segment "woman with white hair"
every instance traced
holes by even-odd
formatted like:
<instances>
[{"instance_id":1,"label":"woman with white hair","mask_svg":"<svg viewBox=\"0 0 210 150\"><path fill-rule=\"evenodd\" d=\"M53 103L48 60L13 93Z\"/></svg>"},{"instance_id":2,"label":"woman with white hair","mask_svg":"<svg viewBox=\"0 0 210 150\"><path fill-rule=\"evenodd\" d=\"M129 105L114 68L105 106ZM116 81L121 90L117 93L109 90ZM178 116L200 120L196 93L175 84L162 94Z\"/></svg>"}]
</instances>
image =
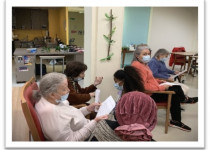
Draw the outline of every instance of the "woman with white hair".
<instances>
[{"instance_id":1,"label":"woman with white hair","mask_svg":"<svg viewBox=\"0 0 210 150\"><path fill-rule=\"evenodd\" d=\"M174 71L167 68L165 64L165 61L167 61L170 54L166 49L159 49L154 55L152 59L149 61L148 65L152 71L153 72L153 76L156 78L160 78L165 79L172 81L173 81L173 79L170 75L176 74L180 73L178 71Z\"/></svg>"},{"instance_id":2,"label":"woman with white hair","mask_svg":"<svg viewBox=\"0 0 210 150\"><path fill-rule=\"evenodd\" d=\"M154 77L157 78L166 79L170 81L174 81L173 77L170 75L179 73L178 71L174 71L167 68L165 64L165 61L167 61L168 57L170 54L167 50L162 48L163 49L159 49L154 55L153 58L149 61L148 65L152 72ZM189 87L186 85L179 83L171 83L175 85L179 85L181 86L184 93L187 98L188 101L185 102L189 103L193 103L198 101L198 97L188 97Z\"/></svg>"},{"instance_id":3,"label":"woman with white hair","mask_svg":"<svg viewBox=\"0 0 210 150\"><path fill-rule=\"evenodd\" d=\"M42 130L46 139L52 141L83 141L88 139L95 128L97 124L100 120L106 119L109 117L106 115L101 116L91 120L87 119L84 117L96 109L94 107L99 107L100 103L94 103L89 105L89 106L78 109L72 106L70 106L68 100L65 100L68 98L69 92L68 84L66 75L59 73L54 72L45 75L40 81L39 91L34 91L33 98L36 102L35 107L41 124Z\"/></svg>"},{"instance_id":4,"label":"woman with white hair","mask_svg":"<svg viewBox=\"0 0 210 150\"><path fill-rule=\"evenodd\" d=\"M181 111L180 102L186 100L185 96L181 88L181 86L177 85L172 86L166 85L160 85L163 81L155 79L152 72L149 67L148 64L151 58L150 57L150 51L148 46L146 46L138 45L135 51L134 52L133 60L131 65L137 69L139 74L141 77L142 78L145 90L154 91L167 91L167 90L171 91L175 91L175 93L177 93L172 95L171 106L170 110L172 119L171 118L170 125L171 127L175 127L185 131L191 131L191 128L181 122ZM156 102L160 102L164 100L167 100L168 95L165 94L155 93L151 95L150 95Z\"/></svg>"}]
</instances>

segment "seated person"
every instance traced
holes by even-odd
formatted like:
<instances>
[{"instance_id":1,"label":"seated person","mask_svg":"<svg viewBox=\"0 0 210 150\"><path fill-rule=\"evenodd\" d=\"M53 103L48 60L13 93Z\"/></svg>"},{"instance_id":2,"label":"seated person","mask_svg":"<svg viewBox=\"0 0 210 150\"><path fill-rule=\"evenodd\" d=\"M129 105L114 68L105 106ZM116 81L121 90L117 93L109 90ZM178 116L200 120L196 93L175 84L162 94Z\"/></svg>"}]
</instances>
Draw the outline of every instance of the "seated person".
<instances>
[{"instance_id":1,"label":"seated person","mask_svg":"<svg viewBox=\"0 0 210 150\"><path fill-rule=\"evenodd\" d=\"M119 101L118 102L116 106L115 112L117 120L120 125L119 127L115 128L115 132L122 140L127 141L155 141L152 139L152 135L151 131L155 128L157 121L157 109L156 104L153 99L149 96L141 92L135 91L131 92L129 92L123 95Z\"/></svg>"},{"instance_id":2,"label":"seated person","mask_svg":"<svg viewBox=\"0 0 210 150\"><path fill-rule=\"evenodd\" d=\"M175 75L173 74L177 74L179 73L178 71L174 71L167 68L165 64L165 61L169 60L168 59L169 54L170 54L167 50L163 49L159 49L154 55L153 58L149 61L148 65L153 73L153 75L155 78L159 78L166 79L172 81L174 81L170 74Z\"/></svg>"},{"instance_id":3,"label":"seated person","mask_svg":"<svg viewBox=\"0 0 210 150\"><path fill-rule=\"evenodd\" d=\"M35 108L37 112L44 135L47 140L54 141L83 141L88 139L96 127L97 123L101 120L107 119L108 115L99 116L92 120L86 119L85 116L91 112L95 110L95 107L99 107L100 104L96 103L93 103L88 106L78 109L69 105L69 102L66 100L68 96L69 92L68 84L66 76L64 74L58 73L53 72L45 75L40 81L39 91L34 91L32 99L36 101Z\"/></svg>"},{"instance_id":4,"label":"seated person","mask_svg":"<svg viewBox=\"0 0 210 150\"><path fill-rule=\"evenodd\" d=\"M71 105L83 104L90 100L91 98L95 96L95 93L94 93L97 88L95 87L100 84L101 84L103 77L96 77L94 83L88 87L82 89L78 83L78 81L79 81L83 80L85 76L85 71L87 70L87 66L83 63L75 61L71 61L73 62L69 62L66 66L65 74L66 74L68 81L68 87L70 90L69 97L68 95L68 100Z\"/></svg>"},{"instance_id":5,"label":"seated person","mask_svg":"<svg viewBox=\"0 0 210 150\"><path fill-rule=\"evenodd\" d=\"M114 74L114 82L115 82L114 86L118 91L118 95L117 102L121 97L122 95L128 92L135 91L143 92L144 90L144 86L141 77L139 76L137 71L136 68L135 68L131 66L125 66L123 71L122 69L116 71Z\"/></svg>"},{"instance_id":6,"label":"seated person","mask_svg":"<svg viewBox=\"0 0 210 150\"><path fill-rule=\"evenodd\" d=\"M148 64L150 60L150 51L148 46L141 46L139 44L134 52L133 60L131 65L137 69L138 71L139 76L141 76L142 77L145 90L152 91L165 91L170 90L168 91L173 91L177 94L173 94L172 97L171 102L171 106L170 110L172 119L171 118L170 125L171 127L175 127L181 129L185 131L191 131L191 128L181 122L181 110L180 103L186 101L187 101L187 99L184 94L182 88L181 90L181 86L176 85L172 86L166 85L161 85L159 84L163 82L162 81L155 79L152 72L149 67ZM153 93L154 94L150 95L156 102L160 102L164 100L167 100L168 96L167 94Z\"/></svg>"},{"instance_id":7,"label":"seated person","mask_svg":"<svg viewBox=\"0 0 210 150\"><path fill-rule=\"evenodd\" d=\"M165 79L170 81L174 81L173 76L172 78L170 74L175 74L179 73L178 71L174 71L167 68L165 64L165 61L168 59L168 55L171 54L165 49L159 49L154 55L152 59L149 61L148 65L152 72L154 77L157 78ZM186 85L180 83L174 83L181 86L183 91L184 91L185 96L188 97L189 87ZM198 101L198 97L190 97L188 102L191 103L196 102Z\"/></svg>"}]
</instances>

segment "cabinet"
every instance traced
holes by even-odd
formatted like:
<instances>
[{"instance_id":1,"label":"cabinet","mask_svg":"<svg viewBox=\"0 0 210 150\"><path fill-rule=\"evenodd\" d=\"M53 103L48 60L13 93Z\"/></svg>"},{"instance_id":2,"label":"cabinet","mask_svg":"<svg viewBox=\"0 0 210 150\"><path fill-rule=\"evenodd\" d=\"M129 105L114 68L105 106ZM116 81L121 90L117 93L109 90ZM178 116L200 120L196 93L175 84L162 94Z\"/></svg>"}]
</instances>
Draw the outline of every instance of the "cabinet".
<instances>
[{"instance_id":1,"label":"cabinet","mask_svg":"<svg viewBox=\"0 0 210 150\"><path fill-rule=\"evenodd\" d=\"M16 24L17 25L14 25L16 29L31 29L31 13L30 9L15 9L15 11L13 15L15 16ZM14 20L13 18L12 20Z\"/></svg>"},{"instance_id":2,"label":"cabinet","mask_svg":"<svg viewBox=\"0 0 210 150\"><path fill-rule=\"evenodd\" d=\"M22 56L15 56L15 60L16 76L16 82L23 82L27 81L31 79L31 77L36 77L35 74L35 58L37 58L33 55L26 55Z\"/></svg>"},{"instance_id":3,"label":"cabinet","mask_svg":"<svg viewBox=\"0 0 210 150\"><path fill-rule=\"evenodd\" d=\"M31 10L31 17L32 25L32 29L47 29L48 27L48 11L46 10Z\"/></svg>"},{"instance_id":4,"label":"cabinet","mask_svg":"<svg viewBox=\"0 0 210 150\"><path fill-rule=\"evenodd\" d=\"M46 9L37 9L19 8L13 8L12 17L12 25L13 29L32 29L36 30L43 29L48 29L48 10Z\"/></svg>"}]
</instances>

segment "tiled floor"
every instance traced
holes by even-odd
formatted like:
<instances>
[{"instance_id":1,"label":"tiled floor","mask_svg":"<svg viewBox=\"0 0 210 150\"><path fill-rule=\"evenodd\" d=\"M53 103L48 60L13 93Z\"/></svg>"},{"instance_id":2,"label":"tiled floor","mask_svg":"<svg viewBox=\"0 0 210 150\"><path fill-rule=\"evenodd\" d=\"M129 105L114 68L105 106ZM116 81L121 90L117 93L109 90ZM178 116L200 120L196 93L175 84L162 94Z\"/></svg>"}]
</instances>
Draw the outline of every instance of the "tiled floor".
<instances>
[{"instance_id":1,"label":"tiled floor","mask_svg":"<svg viewBox=\"0 0 210 150\"><path fill-rule=\"evenodd\" d=\"M182 122L187 125L191 127L192 131L190 132L183 131L175 128L169 127L168 130L168 134L165 134L164 132L165 114L165 110L161 109L162 110L158 110L158 120L157 124L155 128L152 132L154 139L158 141L198 141L198 103L194 104L186 104L182 105L182 109L183 108L186 110L182 111ZM185 84L188 85L190 88L188 96L192 97L198 96L198 77L193 77L190 75L189 75L186 77Z\"/></svg>"}]
</instances>

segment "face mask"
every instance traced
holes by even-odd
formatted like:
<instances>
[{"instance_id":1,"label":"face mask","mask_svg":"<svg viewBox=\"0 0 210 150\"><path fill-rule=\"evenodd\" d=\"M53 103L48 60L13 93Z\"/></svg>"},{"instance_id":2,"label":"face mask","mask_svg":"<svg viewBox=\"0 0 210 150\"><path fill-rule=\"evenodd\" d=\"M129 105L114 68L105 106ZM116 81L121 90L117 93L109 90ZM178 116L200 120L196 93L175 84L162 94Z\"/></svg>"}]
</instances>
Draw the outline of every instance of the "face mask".
<instances>
[{"instance_id":1,"label":"face mask","mask_svg":"<svg viewBox=\"0 0 210 150\"><path fill-rule=\"evenodd\" d=\"M165 58L160 59L160 61L164 62L168 60L168 57L163 57Z\"/></svg>"},{"instance_id":2,"label":"face mask","mask_svg":"<svg viewBox=\"0 0 210 150\"><path fill-rule=\"evenodd\" d=\"M57 103L59 103L63 101L67 100L67 99L69 95L69 93L66 94L62 96L61 97L59 100L56 100Z\"/></svg>"},{"instance_id":3,"label":"face mask","mask_svg":"<svg viewBox=\"0 0 210 150\"><path fill-rule=\"evenodd\" d=\"M119 85L120 84L116 83L114 85L115 88L121 91L123 90L123 86L119 86Z\"/></svg>"},{"instance_id":4,"label":"face mask","mask_svg":"<svg viewBox=\"0 0 210 150\"><path fill-rule=\"evenodd\" d=\"M150 55L145 55L147 56L143 56L142 60L144 63L148 63L149 62L151 58L150 59Z\"/></svg>"},{"instance_id":5,"label":"face mask","mask_svg":"<svg viewBox=\"0 0 210 150\"><path fill-rule=\"evenodd\" d=\"M74 81L78 81L76 82L83 80L83 78L79 77L75 78L74 77Z\"/></svg>"}]
</instances>

